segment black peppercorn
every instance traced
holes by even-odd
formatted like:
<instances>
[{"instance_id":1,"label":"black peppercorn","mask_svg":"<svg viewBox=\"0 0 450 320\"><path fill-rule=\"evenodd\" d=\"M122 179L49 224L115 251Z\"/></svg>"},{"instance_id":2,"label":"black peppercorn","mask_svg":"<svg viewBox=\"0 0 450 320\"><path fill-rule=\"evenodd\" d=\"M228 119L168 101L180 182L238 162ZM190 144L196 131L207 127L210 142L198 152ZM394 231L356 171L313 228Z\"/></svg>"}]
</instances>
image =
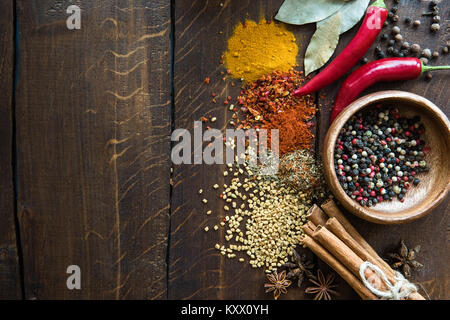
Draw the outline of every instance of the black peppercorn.
<instances>
[{"instance_id":1,"label":"black peppercorn","mask_svg":"<svg viewBox=\"0 0 450 320\"><path fill-rule=\"evenodd\" d=\"M404 22L406 22L404 23L408 25L411 24L412 20L412 19L408 17L406 18L405 18Z\"/></svg>"},{"instance_id":2,"label":"black peppercorn","mask_svg":"<svg viewBox=\"0 0 450 320\"><path fill-rule=\"evenodd\" d=\"M377 58L382 59L386 58L386 55L384 51L381 51L376 54L377 56Z\"/></svg>"},{"instance_id":3,"label":"black peppercorn","mask_svg":"<svg viewBox=\"0 0 450 320\"><path fill-rule=\"evenodd\" d=\"M380 39L383 41L387 40L388 39L388 35L385 33L381 35Z\"/></svg>"},{"instance_id":4,"label":"black peppercorn","mask_svg":"<svg viewBox=\"0 0 450 320\"><path fill-rule=\"evenodd\" d=\"M430 81L432 79L432 75L431 72L426 72L425 75L425 80Z\"/></svg>"},{"instance_id":5,"label":"black peppercorn","mask_svg":"<svg viewBox=\"0 0 450 320\"><path fill-rule=\"evenodd\" d=\"M388 41L388 46L394 46L395 44L395 40L392 39Z\"/></svg>"},{"instance_id":6,"label":"black peppercorn","mask_svg":"<svg viewBox=\"0 0 450 320\"><path fill-rule=\"evenodd\" d=\"M403 49L402 51L401 49L401 53L405 56L411 55L410 54L410 50L406 49Z\"/></svg>"},{"instance_id":7,"label":"black peppercorn","mask_svg":"<svg viewBox=\"0 0 450 320\"><path fill-rule=\"evenodd\" d=\"M370 60L366 57L364 57L361 61L362 64L367 64L369 61Z\"/></svg>"}]
</instances>

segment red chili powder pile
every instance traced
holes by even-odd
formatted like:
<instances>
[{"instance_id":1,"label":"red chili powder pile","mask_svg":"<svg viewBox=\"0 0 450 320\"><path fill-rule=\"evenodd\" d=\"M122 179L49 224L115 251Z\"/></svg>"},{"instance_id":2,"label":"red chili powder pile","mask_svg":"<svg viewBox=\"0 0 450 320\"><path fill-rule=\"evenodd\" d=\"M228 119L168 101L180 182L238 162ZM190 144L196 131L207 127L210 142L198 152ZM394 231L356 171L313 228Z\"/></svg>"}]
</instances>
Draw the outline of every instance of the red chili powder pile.
<instances>
[{"instance_id":1,"label":"red chili powder pile","mask_svg":"<svg viewBox=\"0 0 450 320\"><path fill-rule=\"evenodd\" d=\"M280 156L296 150L310 148L314 136L309 128L313 125L311 121L316 112L316 107L311 96L299 97L292 96L293 91L302 86L305 81L303 73L294 69L287 72L276 71L269 75L263 76L258 80L252 83L247 84L243 89L238 99L242 111L245 115L245 119L240 122L239 128L263 128L268 130L268 137L270 140L270 129L279 129L279 152Z\"/></svg>"}]
</instances>

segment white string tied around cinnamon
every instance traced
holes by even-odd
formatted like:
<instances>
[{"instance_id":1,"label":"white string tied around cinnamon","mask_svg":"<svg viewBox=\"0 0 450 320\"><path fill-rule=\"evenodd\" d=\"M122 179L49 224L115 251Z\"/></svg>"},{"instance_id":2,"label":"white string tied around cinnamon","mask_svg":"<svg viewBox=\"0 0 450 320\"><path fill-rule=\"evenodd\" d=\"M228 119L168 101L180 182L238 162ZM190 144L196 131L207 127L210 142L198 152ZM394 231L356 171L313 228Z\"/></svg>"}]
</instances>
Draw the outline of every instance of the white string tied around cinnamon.
<instances>
[{"instance_id":1,"label":"white string tied around cinnamon","mask_svg":"<svg viewBox=\"0 0 450 320\"><path fill-rule=\"evenodd\" d=\"M403 299L408 298L410 294L417 291L417 287L404 278L404 277L401 273L397 272L395 278L396 282L393 286L387 278L386 274L377 266L367 261L362 263L359 271L361 279L365 286L374 294L383 299L392 300L399 300ZM365 275L365 270L369 268L376 272L380 278L384 281L388 291L382 291L374 287L371 282L369 282Z\"/></svg>"}]
</instances>

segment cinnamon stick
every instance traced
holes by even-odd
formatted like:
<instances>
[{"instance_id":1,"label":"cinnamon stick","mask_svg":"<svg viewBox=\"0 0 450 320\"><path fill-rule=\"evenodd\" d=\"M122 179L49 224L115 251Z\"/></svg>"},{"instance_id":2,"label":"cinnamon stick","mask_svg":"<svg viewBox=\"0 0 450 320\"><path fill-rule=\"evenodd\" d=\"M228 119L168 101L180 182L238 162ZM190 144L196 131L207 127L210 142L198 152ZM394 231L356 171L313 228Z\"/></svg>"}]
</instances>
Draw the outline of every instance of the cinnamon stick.
<instances>
[{"instance_id":1,"label":"cinnamon stick","mask_svg":"<svg viewBox=\"0 0 450 320\"><path fill-rule=\"evenodd\" d=\"M334 255L337 260L338 260L346 267L357 277L359 278L359 271L363 261L359 256L350 249L347 245L331 232L324 227L318 226L313 234L313 238L318 241L321 245ZM378 286L378 289L382 291L386 291L387 287L383 280L378 275L369 268L367 268L364 272L366 279L370 279L374 286ZM410 294L409 299L414 300L420 300L424 299L419 293L415 292ZM396 279L390 274L385 274L391 283L395 283Z\"/></svg>"},{"instance_id":2,"label":"cinnamon stick","mask_svg":"<svg viewBox=\"0 0 450 320\"><path fill-rule=\"evenodd\" d=\"M315 229L316 229L316 227L311 221L307 221L302 227L302 229L308 236L312 237Z\"/></svg>"},{"instance_id":3,"label":"cinnamon stick","mask_svg":"<svg viewBox=\"0 0 450 320\"><path fill-rule=\"evenodd\" d=\"M352 237L338 220L334 217L329 218L326 224L326 228L328 229L341 240L364 261L368 261L375 265L379 267L387 274L394 276L394 272L390 267L386 268L384 264L379 263L379 259L378 259L372 255L364 248Z\"/></svg>"},{"instance_id":4,"label":"cinnamon stick","mask_svg":"<svg viewBox=\"0 0 450 320\"><path fill-rule=\"evenodd\" d=\"M364 284L357 278L341 263L332 255L319 244L308 235L303 235L301 238L302 243L318 256L320 259L326 263L338 273L355 291L362 299L367 300L377 300L378 298L364 286Z\"/></svg>"},{"instance_id":5,"label":"cinnamon stick","mask_svg":"<svg viewBox=\"0 0 450 320\"><path fill-rule=\"evenodd\" d=\"M315 204L308 210L308 211L306 216L309 221L313 222L316 226L319 225L325 225L326 221L327 221L327 217L320 207Z\"/></svg>"},{"instance_id":6,"label":"cinnamon stick","mask_svg":"<svg viewBox=\"0 0 450 320\"><path fill-rule=\"evenodd\" d=\"M345 229L360 245L362 247L379 263L376 264L382 266L382 270L387 270L391 269L390 267L376 252L358 232L351 224L348 220L342 213L333 200L329 200L320 206L330 218L335 217Z\"/></svg>"}]
</instances>

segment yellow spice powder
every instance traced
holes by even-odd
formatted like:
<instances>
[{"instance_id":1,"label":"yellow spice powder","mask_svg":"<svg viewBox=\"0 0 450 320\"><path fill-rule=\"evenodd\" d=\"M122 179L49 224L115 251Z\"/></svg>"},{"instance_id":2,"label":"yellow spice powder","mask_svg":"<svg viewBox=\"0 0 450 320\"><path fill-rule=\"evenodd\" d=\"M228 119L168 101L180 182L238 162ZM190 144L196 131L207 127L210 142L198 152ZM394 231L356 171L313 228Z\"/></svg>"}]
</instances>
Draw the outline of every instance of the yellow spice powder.
<instances>
[{"instance_id":1,"label":"yellow spice powder","mask_svg":"<svg viewBox=\"0 0 450 320\"><path fill-rule=\"evenodd\" d=\"M292 67L296 65L296 58L298 51L294 35L285 28L283 24L268 23L263 19L258 23L249 19L243 24L241 23L236 26L233 36L228 40L228 48L225 54L225 64L235 78L242 78L246 81L254 81L263 75L272 73L274 70L287 71Z\"/></svg>"}]
</instances>

